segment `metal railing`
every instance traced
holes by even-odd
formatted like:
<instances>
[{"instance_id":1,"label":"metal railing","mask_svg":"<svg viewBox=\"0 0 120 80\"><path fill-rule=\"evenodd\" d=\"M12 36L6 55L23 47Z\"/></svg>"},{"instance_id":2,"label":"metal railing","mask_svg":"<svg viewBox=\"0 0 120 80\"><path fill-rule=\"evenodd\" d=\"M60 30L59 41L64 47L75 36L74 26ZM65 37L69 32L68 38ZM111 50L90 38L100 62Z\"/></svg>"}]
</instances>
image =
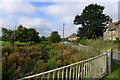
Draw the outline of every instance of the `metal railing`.
<instances>
[{"instance_id":1,"label":"metal railing","mask_svg":"<svg viewBox=\"0 0 120 80\"><path fill-rule=\"evenodd\" d=\"M95 79L99 78L104 74L107 72L107 54L101 54L101 55L91 58L90 58L86 60L81 61L76 63L65 66L59 68L44 72L30 76L19 79L17 80L32 80L30 79L35 80L39 79L48 80L46 79L50 80L48 79L57 80L55 79L60 80L58 79L63 80L67 80L68 78L74 80L74 79L83 80L87 78L88 79Z\"/></svg>"}]
</instances>

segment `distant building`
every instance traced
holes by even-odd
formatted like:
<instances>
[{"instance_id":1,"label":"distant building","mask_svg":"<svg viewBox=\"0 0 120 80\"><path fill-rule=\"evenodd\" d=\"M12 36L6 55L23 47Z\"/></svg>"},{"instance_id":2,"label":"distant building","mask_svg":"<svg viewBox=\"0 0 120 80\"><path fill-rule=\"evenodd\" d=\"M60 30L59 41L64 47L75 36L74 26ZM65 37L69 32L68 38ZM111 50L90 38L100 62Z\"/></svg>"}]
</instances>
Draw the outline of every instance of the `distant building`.
<instances>
[{"instance_id":1,"label":"distant building","mask_svg":"<svg viewBox=\"0 0 120 80\"><path fill-rule=\"evenodd\" d=\"M109 24L104 31L103 36L104 40L116 40L117 38L120 39L120 21L114 22L112 22L112 19L109 19Z\"/></svg>"},{"instance_id":2,"label":"distant building","mask_svg":"<svg viewBox=\"0 0 120 80\"><path fill-rule=\"evenodd\" d=\"M78 35L74 33L68 37L68 40L72 40L70 41L75 40L79 37L76 36Z\"/></svg>"}]
</instances>

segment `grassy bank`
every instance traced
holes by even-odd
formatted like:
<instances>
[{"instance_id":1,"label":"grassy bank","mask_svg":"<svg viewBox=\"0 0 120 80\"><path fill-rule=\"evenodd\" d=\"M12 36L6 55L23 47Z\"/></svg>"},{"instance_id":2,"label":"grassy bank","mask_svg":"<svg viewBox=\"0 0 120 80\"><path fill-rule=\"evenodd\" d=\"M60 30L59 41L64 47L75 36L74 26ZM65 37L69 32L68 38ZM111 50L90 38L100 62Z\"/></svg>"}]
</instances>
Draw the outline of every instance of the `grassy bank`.
<instances>
[{"instance_id":1,"label":"grassy bank","mask_svg":"<svg viewBox=\"0 0 120 80\"><path fill-rule=\"evenodd\" d=\"M30 43L23 42L19 42L17 41L13 44L16 45L28 45ZM10 42L0 41L0 45L4 46L5 45L11 45L11 43Z\"/></svg>"},{"instance_id":2,"label":"grassy bank","mask_svg":"<svg viewBox=\"0 0 120 80\"><path fill-rule=\"evenodd\" d=\"M104 41L99 39L97 40L91 40L85 39L87 40L83 40L82 39L82 43L84 41L84 43L85 45L90 46L91 49L88 51L82 50L80 51L72 47L63 45L58 43L46 43L48 42L34 44L31 46L20 46L18 47L9 45L9 43L4 43L7 45L2 46L2 59L3 63L2 66L3 68L2 73L3 79L7 80L21 78L25 76L27 76L38 73L53 69L66 65L80 61L86 59L96 56L100 53L101 50L106 50L106 51L112 48L114 48L114 50L118 50L118 46L119 46L117 42L109 41ZM113 73L106 76L114 76L118 74L116 70L115 71L117 65L113 63ZM22 43L20 42L16 42L16 44L20 44ZM23 43L21 44L26 44L27 43Z\"/></svg>"},{"instance_id":3,"label":"grassy bank","mask_svg":"<svg viewBox=\"0 0 120 80\"><path fill-rule=\"evenodd\" d=\"M120 41L112 41L99 39L94 40L90 39L84 39L86 40L81 40L77 41L76 39L75 43L80 44L87 46L89 46L95 50L100 51L107 51L111 49L113 49L115 53L116 52L120 49Z\"/></svg>"},{"instance_id":4,"label":"grassy bank","mask_svg":"<svg viewBox=\"0 0 120 80\"><path fill-rule=\"evenodd\" d=\"M53 69L66 65L80 61L98 55L98 53L92 51L81 51L74 49L74 48L59 44L60 43L55 43L51 44L46 44L48 45L42 44L35 44L32 46L23 46L19 47L7 45L2 47L2 63L3 61L2 68L3 68L2 73L3 79L7 80L20 78L26 76L27 76L38 73Z\"/></svg>"},{"instance_id":5,"label":"grassy bank","mask_svg":"<svg viewBox=\"0 0 120 80\"><path fill-rule=\"evenodd\" d=\"M115 63L116 62L112 62L112 73L108 74L100 80L111 80L109 79L114 80L112 79L116 80L120 80L120 65Z\"/></svg>"}]
</instances>

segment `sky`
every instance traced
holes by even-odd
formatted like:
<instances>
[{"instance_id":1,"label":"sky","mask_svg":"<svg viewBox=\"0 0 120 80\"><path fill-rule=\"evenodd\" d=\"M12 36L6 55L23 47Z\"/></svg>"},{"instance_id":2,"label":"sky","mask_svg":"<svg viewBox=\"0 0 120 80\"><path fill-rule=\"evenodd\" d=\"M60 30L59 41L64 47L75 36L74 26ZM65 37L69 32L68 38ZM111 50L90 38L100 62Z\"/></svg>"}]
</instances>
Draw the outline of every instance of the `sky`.
<instances>
[{"instance_id":1,"label":"sky","mask_svg":"<svg viewBox=\"0 0 120 80\"><path fill-rule=\"evenodd\" d=\"M75 25L74 26L73 21L75 17L75 16L79 14L80 15L85 7L86 6L92 3L94 4L96 3L102 6L105 6L104 13L110 16L113 20L114 21L118 21L118 2L117 0L113 2L112 0L101 1L91 0L87 1L73 0L75 1L68 0L64 1L66 0L57 1L59 0L49 0L43 1L45 0L40 0L32 1L34 0L29 1L25 0L24 1L20 0L16 1L14 0L10 0L9 2L6 0L1 0L0 7L0 27L4 27L10 29L14 29L21 24L25 27L30 28L35 28L40 34L38 35L43 36L50 36L50 33L53 31L58 31L62 38L62 31L63 23L65 23L65 37L67 37L72 34L75 33L77 33L78 27L82 26L80 25Z\"/></svg>"}]
</instances>

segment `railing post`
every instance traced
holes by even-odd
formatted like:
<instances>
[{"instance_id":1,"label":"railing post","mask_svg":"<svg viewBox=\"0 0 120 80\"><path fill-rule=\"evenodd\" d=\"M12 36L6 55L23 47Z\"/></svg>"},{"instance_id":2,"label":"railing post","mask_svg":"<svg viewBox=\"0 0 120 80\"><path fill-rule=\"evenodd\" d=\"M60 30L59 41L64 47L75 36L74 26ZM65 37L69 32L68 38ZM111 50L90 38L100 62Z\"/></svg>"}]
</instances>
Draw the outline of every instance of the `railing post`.
<instances>
[{"instance_id":1,"label":"railing post","mask_svg":"<svg viewBox=\"0 0 120 80\"><path fill-rule=\"evenodd\" d=\"M112 61L113 49L110 49L110 52L108 54L108 69L109 75L112 71Z\"/></svg>"}]
</instances>

